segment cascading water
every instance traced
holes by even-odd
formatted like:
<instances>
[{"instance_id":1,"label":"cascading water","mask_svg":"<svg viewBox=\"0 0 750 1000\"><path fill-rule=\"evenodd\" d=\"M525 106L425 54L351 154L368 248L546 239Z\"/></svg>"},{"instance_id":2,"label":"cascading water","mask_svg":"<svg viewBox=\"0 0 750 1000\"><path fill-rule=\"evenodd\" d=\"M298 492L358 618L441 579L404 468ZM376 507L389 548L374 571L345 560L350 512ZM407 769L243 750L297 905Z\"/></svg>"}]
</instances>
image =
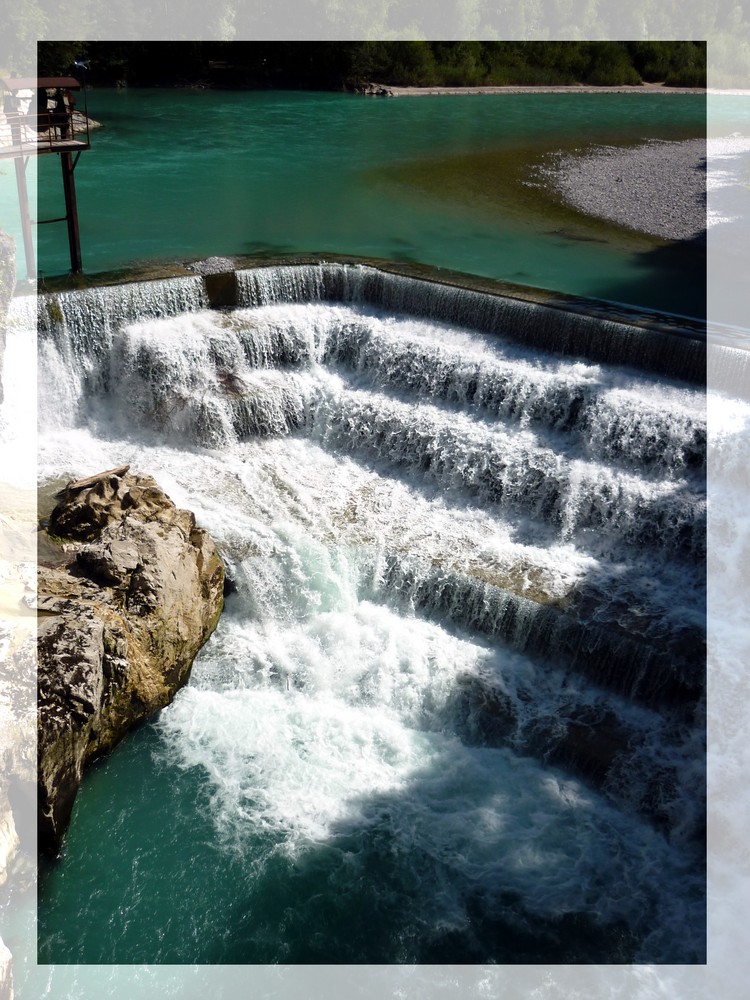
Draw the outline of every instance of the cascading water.
<instances>
[{"instance_id":1,"label":"cascading water","mask_svg":"<svg viewBox=\"0 0 750 1000\"><path fill-rule=\"evenodd\" d=\"M650 370L693 381L705 380L706 361L704 332L690 321L673 322L671 318L652 314L644 326L635 314L630 322L603 304L591 316L592 302L560 297L538 302L503 296L432 280L421 280L367 266L318 263L314 265L259 268L237 272L240 304L255 305L282 302L334 301L374 306L392 313L407 313L484 332L500 333L524 346Z\"/></svg>"},{"instance_id":2,"label":"cascading water","mask_svg":"<svg viewBox=\"0 0 750 1000\"><path fill-rule=\"evenodd\" d=\"M690 384L612 364L619 343L629 365L639 353L649 371L663 351L655 336L601 320L594 362L572 351L574 323L592 340L595 321L559 313L565 354L543 353L554 332L546 318L524 347L519 309L533 328L539 311L469 292L343 267L266 269L238 274L241 308L209 311L199 280L59 296L40 305L40 470L49 482L125 463L154 475L178 504L191 508L222 548L232 585L219 628L196 661L190 683L155 723L133 736L89 779L80 795L64 858L44 876L40 901L40 948L44 961L271 963L702 962L705 955L703 870L705 553L705 400Z\"/></svg>"}]
</instances>

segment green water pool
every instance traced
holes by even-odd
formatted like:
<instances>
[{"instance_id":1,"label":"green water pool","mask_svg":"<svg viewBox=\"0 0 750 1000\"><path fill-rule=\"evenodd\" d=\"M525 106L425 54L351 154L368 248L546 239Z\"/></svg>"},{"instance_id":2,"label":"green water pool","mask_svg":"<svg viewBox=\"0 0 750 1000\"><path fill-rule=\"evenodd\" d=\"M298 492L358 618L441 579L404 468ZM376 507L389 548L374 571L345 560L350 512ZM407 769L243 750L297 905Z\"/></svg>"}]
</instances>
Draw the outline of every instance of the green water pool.
<instances>
[{"instance_id":1,"label":"green water pool","mask_svg":"<svg viewBox=\"0 0 750 1000\"><path fill-rule=\"evenodd\" d=\"M703 316L705 252L631 233L588 218L560 204L546 189L529 185L535 166L556 150L585 149L590 144L635 143L652 138L675 140L706 135L706 98L700 95L532 94L473 97L373 99L348 94L300 92L234 92L165 90L90 90L88 112L105 127L92 133L92 149L81 156L76 172L84 271L94 273L148 261L172 261L212 255L330 252L418 262L533 286ZM65 226L55 223L38 229L38 268L46 276L64 274L69 267ZM64 215L57 157L47 156L38 160L39 219Z\"/></svg>"}]
</instances>

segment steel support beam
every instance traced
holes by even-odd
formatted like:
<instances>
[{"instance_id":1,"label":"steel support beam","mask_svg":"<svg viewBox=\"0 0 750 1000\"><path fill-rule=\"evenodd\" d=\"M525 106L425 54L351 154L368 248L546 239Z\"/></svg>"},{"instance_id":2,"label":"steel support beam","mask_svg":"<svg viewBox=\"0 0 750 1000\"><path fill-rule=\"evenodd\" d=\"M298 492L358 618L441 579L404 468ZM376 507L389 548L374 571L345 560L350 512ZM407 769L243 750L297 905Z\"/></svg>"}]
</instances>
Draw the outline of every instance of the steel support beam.
<instances>
[{"instance_id":1,"label":"steel support beam","mask_svg":"<svg viewBox=\"0 0 750 1000\"><path fill-rule=\"evenodd\" d=\"M74 176L74 166L71 152L64 152L60 154L66 210L66 215L70 253L71 269L72 273L77 274L82 272L82 265L79 228Z\"/></svg>"},{"instance_id":2,"label":"steel support beam","mask_svg":"<svg viewBox=\"0 0 750 1000\"><path fill-rule=\"evenodd\" d=\"M22 230L27 276L29 280L36 280L36 266L26 180L26 165L29 158L16 157L14 160L18 193L20 215Z\"/></svg>"}]
</instances>

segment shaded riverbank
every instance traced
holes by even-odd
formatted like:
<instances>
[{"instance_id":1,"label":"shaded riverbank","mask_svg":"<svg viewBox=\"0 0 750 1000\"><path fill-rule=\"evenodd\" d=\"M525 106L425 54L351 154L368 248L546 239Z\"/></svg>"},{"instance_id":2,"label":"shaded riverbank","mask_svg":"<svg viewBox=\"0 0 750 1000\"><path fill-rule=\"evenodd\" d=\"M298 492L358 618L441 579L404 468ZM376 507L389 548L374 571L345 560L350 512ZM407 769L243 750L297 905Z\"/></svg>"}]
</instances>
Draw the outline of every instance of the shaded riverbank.
<instances>
[{"instance_id":1,"label":"shaded riverbank","mask_svg":"<svg viewBox=\"0 0 750 1000\"><path fill-rule=\"evenodd\" d=\"M417 87L413 86L398 86L374 83L367 83L358 91L367 95L395 97L430 96L512 95L525 94L593 94L610 93L625 94L629 93L680 94L706 94L706 88L688 87L668 87L661 83L644 83L639 85L591 86L585 84L524 86L518 85L464 87L430 86Z\"/></svg>"}]
</instances>

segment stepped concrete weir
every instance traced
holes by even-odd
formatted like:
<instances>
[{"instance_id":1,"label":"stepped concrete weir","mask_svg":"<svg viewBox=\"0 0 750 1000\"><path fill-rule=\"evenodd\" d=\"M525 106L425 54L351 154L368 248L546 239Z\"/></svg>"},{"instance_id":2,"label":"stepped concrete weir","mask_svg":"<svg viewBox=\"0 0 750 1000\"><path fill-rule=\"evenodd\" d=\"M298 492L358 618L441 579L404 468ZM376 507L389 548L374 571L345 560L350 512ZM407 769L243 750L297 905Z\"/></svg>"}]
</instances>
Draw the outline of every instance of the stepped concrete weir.
<instances>
[{"instance_id":1,"label":"stepped concrete weir","mask_svg":"<svg viewBox=\"0 0 750 1000\"><path fill-rule=\"evenodd\" d=\"M255 837L277 844L347 844L386 823L398 857L408 858L425 830L464 829L468 790L478 787L492 846L424 847L432 885L445 879L462 899L480 868L508 906L555 923L531 875L507 898L492 859L506 854L495 833L549 821L556 859L550 883L587 927L591 918L579 888L611 881L624 864L635 888L628 898L679 899L702 914L705 746L706 336L700 323L404 265L316 259L253 262L235 258L210 269L41 295L38 302L42 477L83 476L83 461L121 463L153 473L179 506L193 510L220 550L229 583L222 622L195 662L191 679L156 727L170 762L203 762L211 822L263 870ZM672 961L701 953L701 942L674 942L665 917L663 946L631 952ZM614 906L613 924L646 941L644 929L624 901ZM642 875L643 836L661 859L657 879ZM573 858L566 853L581 842L583 822L597 846ZM461 772L460 796L435 785ZM521 786L542 792L509 795L522 769L531 769ZM313 804L302 793L318 781L327 789Z\"/></svg>"}]
</instances>

